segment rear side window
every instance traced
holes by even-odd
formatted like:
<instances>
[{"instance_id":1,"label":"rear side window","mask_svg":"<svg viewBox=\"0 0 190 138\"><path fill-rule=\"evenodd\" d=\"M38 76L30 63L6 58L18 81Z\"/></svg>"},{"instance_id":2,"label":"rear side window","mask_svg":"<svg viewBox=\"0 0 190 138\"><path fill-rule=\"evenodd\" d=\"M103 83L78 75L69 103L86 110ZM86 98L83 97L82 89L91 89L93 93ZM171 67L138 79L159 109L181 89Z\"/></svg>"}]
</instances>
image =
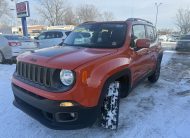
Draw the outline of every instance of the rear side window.
<instances>
[{"instance_id":1,"label":"rear side window","mask_svg":"<svg viewBox=\"0 0 190 138\"><path fill-rule=\"evenodd\" d=\"M151 42L155 42L157 38L157 34L155 28L151 26L147 26L146 29L147 27L147 38L151 40Z\"/></svg>"},{"instance_id":2,"label":"rear side window","mask_svg":"<svg viewBox=\"0 0 190 138\"><path fill-rule=\"evenodd\" d=\"M63 36L63 33L61 32L46 32L46 39L60 38L64 37Z\"/></svg>"}]
</instances>

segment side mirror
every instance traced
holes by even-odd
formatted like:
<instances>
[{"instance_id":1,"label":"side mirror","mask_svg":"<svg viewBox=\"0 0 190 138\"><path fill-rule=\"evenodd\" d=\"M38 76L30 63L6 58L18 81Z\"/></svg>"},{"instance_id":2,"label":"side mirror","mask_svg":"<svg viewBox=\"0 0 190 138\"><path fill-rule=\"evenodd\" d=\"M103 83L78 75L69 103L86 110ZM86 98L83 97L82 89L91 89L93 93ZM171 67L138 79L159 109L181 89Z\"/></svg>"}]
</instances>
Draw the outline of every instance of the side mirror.
<instances>
[{"instance_id":1,"label":"side mirror","mask_svg":"<svg viewBox=\"0 0 190 138\"><path fill-rule=\"evenodd\" d=\"M63 42L62 41L59 45L58 43L58 46L63 46Z\"/></svg>"},{"instance_id":2,"label":"side mirror","mask_svg":"<svg viewBox=\"0 0 190 138\"><path fill-rule=\"evenodd\" d=\"M138 49L147 48L149 48L151 43L150 39L139 39L136 41L136 45Z\"/></svg>"}]
</instances>

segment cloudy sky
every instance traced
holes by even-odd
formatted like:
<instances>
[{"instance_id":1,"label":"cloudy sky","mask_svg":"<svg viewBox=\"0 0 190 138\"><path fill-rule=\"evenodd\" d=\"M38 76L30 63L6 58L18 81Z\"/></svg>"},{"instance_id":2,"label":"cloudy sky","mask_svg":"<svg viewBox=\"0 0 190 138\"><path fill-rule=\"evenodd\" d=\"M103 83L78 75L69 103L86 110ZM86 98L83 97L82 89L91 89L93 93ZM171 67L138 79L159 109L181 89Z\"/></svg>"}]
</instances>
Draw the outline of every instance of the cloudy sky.
<instances>
[{"instance_id":1,"label":"cloudy sky","mask_svg":"<svg viewBox=\"0 0 190 138\"><path fill-rule=\"evenodd\" d=\"M189 8L190 6L190 0L161 0L163 1L157 0L159 1L151 0L68 0L69 3L74 7L85 3L88 4L94 4L99 10L104 11L109 11L113 13L116 20L125 20L130 17L138 17L146 19L152 21L153 23L155 22L155 18L156 12L155 2L162 3L164 3L160 6L159 10L158 21L158 28L170 28L175 29L175 16L178 8ZM38 0L29 0L31 9L31 17L33 18L37 18L38 16L37 11L36 13L35 7L39 6L39 4ZM19 0L17 1L22 1L20 0Z\"/></svg>"}]
</instances>

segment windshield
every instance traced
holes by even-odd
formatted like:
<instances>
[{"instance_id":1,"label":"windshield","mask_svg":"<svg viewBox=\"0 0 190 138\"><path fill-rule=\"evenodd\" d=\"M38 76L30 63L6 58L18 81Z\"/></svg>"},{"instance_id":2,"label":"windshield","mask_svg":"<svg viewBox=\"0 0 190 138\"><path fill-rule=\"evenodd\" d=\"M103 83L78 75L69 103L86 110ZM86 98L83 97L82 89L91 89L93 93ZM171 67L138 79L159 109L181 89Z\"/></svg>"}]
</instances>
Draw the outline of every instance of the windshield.
<instances>
[{"instance_id":1,"label":"windshield","mask_svg":"<svg viewBox=\"0 0 190 138\"><path fill-rule=\"evenodd\" d=\"M185 36L181 36L180 39L181 40L190 40L190 35L183 35Z\"/></svg>"},{"instance_id":2,"label":"windshield","mask_svg":"<svg viewBox=\"0 0 190 138\"><path fill-rule=\"evenodd\" d=\"M86 24L79 26L73 31L71 33L65 40L64 43L66 45L77 46L93 48L115 48L120 47L123 45L125 38L126 26L125 24L113 23L102 23L100 24Z\"/></svg>"}]
</instances>

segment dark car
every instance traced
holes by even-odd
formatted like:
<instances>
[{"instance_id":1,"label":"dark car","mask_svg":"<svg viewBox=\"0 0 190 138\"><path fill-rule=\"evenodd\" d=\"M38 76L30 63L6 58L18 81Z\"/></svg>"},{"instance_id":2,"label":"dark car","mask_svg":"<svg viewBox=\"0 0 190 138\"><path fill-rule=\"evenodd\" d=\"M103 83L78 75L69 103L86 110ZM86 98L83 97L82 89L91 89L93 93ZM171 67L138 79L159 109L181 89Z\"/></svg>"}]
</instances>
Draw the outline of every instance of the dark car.
<instances>
[{"instance_id":1,"label":"dark car","mask_svg":"<svg viewBox=\"0 0 190 138\"><path fill-rule=\"evenodd\" d=\"M185 35L181 36L179 41L177 41L176 50L179 51L190 51L190 33L189 35Z\"/></svg>"}]
</instances>

